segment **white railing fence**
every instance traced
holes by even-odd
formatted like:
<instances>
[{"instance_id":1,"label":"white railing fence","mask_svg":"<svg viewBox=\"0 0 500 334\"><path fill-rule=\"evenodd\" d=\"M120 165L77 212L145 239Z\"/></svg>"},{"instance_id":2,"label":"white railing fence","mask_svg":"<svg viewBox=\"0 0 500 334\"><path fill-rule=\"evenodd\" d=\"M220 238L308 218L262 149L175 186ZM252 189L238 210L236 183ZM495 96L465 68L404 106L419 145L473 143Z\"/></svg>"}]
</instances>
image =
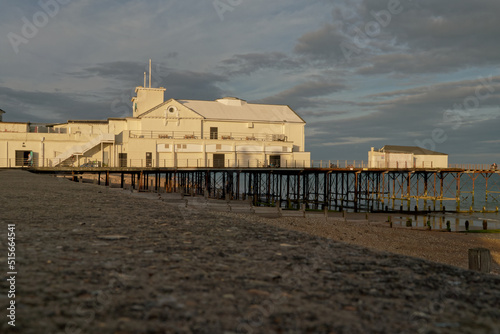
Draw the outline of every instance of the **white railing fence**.
<instances>
[{"instance_id":1,"label":"white railing fence","mask_svg":"<svg viewBox=\"0 0 500 334\"><path fill-rule=\"evenodd\" d=\"M348 160L297 160L285 159L281 160L255 159L226 159L222 160L212 159L174 159L116 159L115 163L111 164L96 160L85 159L84 161L75 159L62 159L52 158L40 159L36 158L32 159L0 158L0 168L23 168L33 167L64 168L71 167L90 168L113 167L150 168L262 168L316 168L339 169L364 169L370 167L366 161ZM494 171L500 172L496 164L450 164L448 168L461 170ZM402 169L415 168L402 164L391 166L378 166L377 169Z\"/></svg>"},{"instance_id":2,"label":"white railing fence","mask_svg":"<svg viewBox=\"0 0 500 334\"><path fill-rule=\"evenodd\" d=\"M130 138L148 139L194 139L217 140L231 140L264 141L279 141L284 142L288 141L287 135L279 134L246 133L232 132L205 132L201 133L200 131L148 131L132 130L128 133Z\"/></svg>"}]
</instances>

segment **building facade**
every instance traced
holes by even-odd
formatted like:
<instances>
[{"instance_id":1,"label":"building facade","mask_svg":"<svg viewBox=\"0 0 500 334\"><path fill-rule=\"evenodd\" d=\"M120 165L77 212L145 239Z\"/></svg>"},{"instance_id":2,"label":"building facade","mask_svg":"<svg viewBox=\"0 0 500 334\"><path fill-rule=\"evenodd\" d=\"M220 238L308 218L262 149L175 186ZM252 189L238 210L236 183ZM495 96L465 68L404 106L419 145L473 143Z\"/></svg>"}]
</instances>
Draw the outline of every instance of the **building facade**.
<instances>
[{"instance_id":1,"label":"building facade","mask_svg":"<svg viewBox=\"0 0 500 334\"><path fill-rule=\"evenodd\" d=\"M401 146L386 145L381 150L376 150L372 147L370 151L368 152L369 168L448 168L448 155L446 154L432 151L418 147L412 146Z\"/></svg>"},{"instance_id":2,"label":"building facade","mask_svg":"<svg viewBox=\"0 0 500 334\"><path fill-rule=\"evenodd\" d=\"M278 167L308 167L310 163L310 153L305 151L304 121L290 107L283 105L252 104L237 98L227 97L213 101L164 99L165 88L136 87L136 95L132 100L133 109L131 117L102 120L72 120L59 124L41 124L0 122L0 167L24 167L28 166L49 167L67 166L82 167Z\"/></svg>"}]
</instances>

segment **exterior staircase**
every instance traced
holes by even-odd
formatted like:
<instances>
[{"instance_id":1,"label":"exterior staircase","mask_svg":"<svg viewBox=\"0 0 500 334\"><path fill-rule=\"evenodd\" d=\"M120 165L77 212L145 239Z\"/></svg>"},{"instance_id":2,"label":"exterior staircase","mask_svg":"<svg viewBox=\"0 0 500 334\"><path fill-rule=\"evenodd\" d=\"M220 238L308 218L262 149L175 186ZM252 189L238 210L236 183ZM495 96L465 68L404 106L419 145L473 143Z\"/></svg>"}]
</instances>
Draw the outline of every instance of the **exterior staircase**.
<instances>
[{"instance_id":1,"label":"exterior staircase","mask_svg":"<svg viewBox=\"0 0 500 334\"><path fill-rule=\"evenodd\" d=\"M107 134L102 134L94 138L90 141L82 145L76 145L72 147L64 152L56 156L55 158L51 159L52 165L53 167L59 166L63 163L68 159L75 155L82 155L96 146L102 143L114 143L115 134L105 133Z\"/></svg>"}]
</instances>

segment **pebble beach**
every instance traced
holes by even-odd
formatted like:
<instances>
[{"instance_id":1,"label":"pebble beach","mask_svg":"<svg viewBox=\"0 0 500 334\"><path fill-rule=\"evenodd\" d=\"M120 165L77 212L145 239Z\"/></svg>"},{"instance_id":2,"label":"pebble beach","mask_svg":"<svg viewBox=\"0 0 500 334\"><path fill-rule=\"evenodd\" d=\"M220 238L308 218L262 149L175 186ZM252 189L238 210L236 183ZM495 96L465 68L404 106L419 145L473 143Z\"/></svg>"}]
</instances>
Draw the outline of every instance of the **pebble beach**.
<instances>
[{"instance_id":1,"label":"pebble beach","mask_svg":"<svg viewBox=\"0 0 500 334\"><path fill-rule=\"evenodd\" d=\"M221 212L205 207L183 207L161 194L144 194L87 183L71 182L67 179L15 170L0 171L1 234L0 263L4 263L1 302L5 311L0 332L40 333L380 333L500 333L500 240L497 234L465 234L389 227L383 215L370 215L368 221L362 217L293 217L269 218L249 214ZM16 240L15 328L7 323L7 305L14 299L8 297L7 238L8 223L15 225ZM467 270L467 248L484 247L490 249L493 259L492 274L485 274Z\"/></svg>"}]
</instances>

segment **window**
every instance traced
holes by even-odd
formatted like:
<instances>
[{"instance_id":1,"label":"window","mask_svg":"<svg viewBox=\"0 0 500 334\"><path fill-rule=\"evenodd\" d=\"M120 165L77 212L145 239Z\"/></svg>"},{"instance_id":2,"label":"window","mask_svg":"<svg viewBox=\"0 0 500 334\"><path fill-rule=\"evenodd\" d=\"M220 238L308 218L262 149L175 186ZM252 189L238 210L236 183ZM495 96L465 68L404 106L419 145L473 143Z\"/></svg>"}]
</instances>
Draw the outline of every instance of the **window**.
<instances>
[{"instance_id":1,"label":"window","mask_svg":"<svg viewBox=\"0 0 500 334\"><path fill-rule=\"evenodd\" d=\"M210 139L218 139L218 127L210 127Z\"/></svg>"}]
</instances>

